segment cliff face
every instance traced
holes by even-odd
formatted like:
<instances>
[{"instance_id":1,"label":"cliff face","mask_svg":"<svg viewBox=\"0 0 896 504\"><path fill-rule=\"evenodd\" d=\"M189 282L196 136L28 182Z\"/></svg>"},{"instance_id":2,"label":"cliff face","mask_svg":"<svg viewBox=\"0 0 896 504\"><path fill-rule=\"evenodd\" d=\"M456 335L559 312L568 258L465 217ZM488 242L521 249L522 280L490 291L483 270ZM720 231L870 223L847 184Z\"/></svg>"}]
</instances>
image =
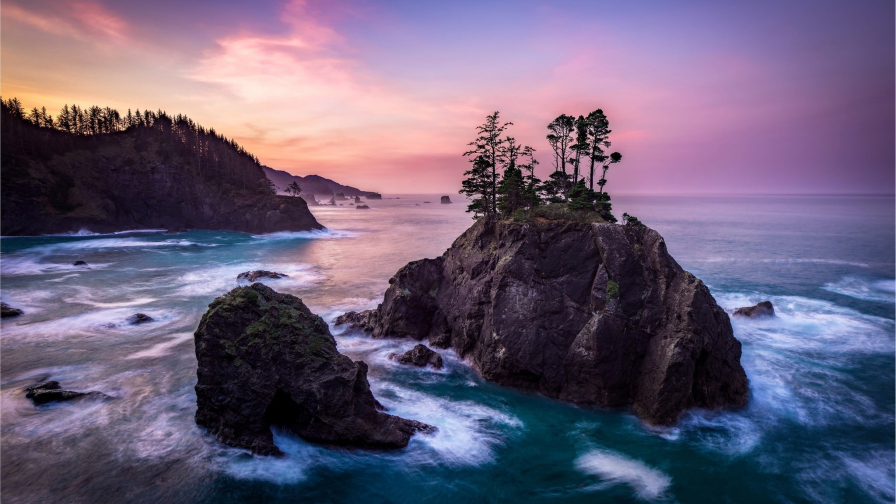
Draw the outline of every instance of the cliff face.
<instances>
[{"instance_id":1,"label":"cliff face","mask_svg":"<svg viewBox=\"0 0 896 504\"><path fill-rule=\"evenodd\" d=\"M248 154L219 138L208 135L200 137L186 125L162 118L152 125L119 132L83 136L37 127L3 111L2 192L3 211L0 226L2 235L31 235L77 231L81 229L104 232L143 228L187 228L224 229L256 233L323 229L309 211L305 200L270 195L263 169Z\"/></svg>"},{"instance_id":2,"label":"cliff face","mask_svg":"<svg viewBox=\"0 0 896 504\"><path fill-rule=\"evenodd\" d=\"M480 221L459 237L443 256L409 263L392 278L383 302L376 310L346 314L336 321L372 331L374 337L397 336L428 340L435 347L450 347L471 361L482 376L497 383L534 391L573 403L606 407L630 406L642 419L653 424L671 424L689 407L714 408L745 405L747 398L747 378L740 364L741 346L733 335L728 315L718 306L704 284L673 261L660 234L643 226L543 221L525 223Z\"/></svg>"},{"instance_id":3,"label":"cliff face","mask_svg":"<svg viewBox=\"0 0 896 504\"><path fill-rule=\"evenodd\" d=\"M310 441L332 444L376 448L403 448L415 432L432 430L431 426L380 412L369 387L366 365L340 354L325 322L309 311L299 298L277 292L257 282L250 286L237 288L212 302L195 333L195 348L198 364L196 423L206 428L222 442L265 455L281 454L273 442L270 426L279 425Z\"/></svg>"}]
</instances>

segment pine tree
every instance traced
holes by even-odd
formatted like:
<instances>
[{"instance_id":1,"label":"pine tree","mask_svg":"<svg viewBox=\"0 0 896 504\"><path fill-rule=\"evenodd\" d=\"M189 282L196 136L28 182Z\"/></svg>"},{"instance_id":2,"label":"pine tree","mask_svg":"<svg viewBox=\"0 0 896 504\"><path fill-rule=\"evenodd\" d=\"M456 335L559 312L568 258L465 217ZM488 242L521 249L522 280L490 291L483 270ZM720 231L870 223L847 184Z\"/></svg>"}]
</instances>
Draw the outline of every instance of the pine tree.
<instances>
[{"instance_id":1,"label":"pine tree","mask_svg":"<svg viewBox=\"0 0 896 504\"><path fill-rule=\"evenodd\" d=\"M462 155L467 156L475 156L472 161L474 165L478 163L486 162L490 171L491 187L488 192L491 198L486 215L495 216L497 212L497 202L498 166L504 161L506 140L501 137L506 128L513 124L509 122L501 124L499 120L499 112L497 111L487 117L485 123L477 127L479 136L467 145L474 147Z\"/></svg>"}]
</instances>

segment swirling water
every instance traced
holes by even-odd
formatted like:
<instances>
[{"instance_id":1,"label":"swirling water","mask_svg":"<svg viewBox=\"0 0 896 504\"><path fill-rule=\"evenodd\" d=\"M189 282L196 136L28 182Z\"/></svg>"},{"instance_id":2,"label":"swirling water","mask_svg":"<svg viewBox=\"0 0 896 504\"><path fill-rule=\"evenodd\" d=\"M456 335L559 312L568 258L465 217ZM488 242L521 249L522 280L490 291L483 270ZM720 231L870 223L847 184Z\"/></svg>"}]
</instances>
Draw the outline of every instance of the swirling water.
<instances>
[{"instance_id":1,"label":"swirling water","mask_svg":"<svg viewBox=\"0 0 896 504\"><path fill-rule=\"evenodd\" d=\"M677 261L706 282L726 310L770 298L779 313L776 319L756 321L733 320L735 334L743 343L743 363L751 383L750 406L738 411L689 413L672 429L648 429L628 412L583 409L486 383L452 352L443 352L446 368L438 372L395 365L385 355L413 346L404 340L373 340L355 332L337 335L340 351L369 364L373 392L393 413L439 426L436 435L414 437L406 450L383 452L321 448L282 432L274 432L286 458L255 457L220 444L195 425L195 360L191 335L208 303L235 285L238 272L262 268L288 273L288 278L265 281L277 290L296 294L328 321L346 310L376 306L393 272L410 260L439 255L471 222L463 204L439 205L437 197L404 195L360 211L344 206L313 209L328 231L256 236L204 230L169 236L158 231L1 239L2 300L27 312L2 322L0 374L2 498L4 502L543 502L893 502L894 496L894 202L892 197L618 197L616 213L631 212L662 233ZM24 386L51 378L74 390L99 390L117 398L109 402L80 402L36 407L23 397ZM155 322L130 326L125 319L139 311L154 317ZM89 268L70 266L76 260L87 260Z\"/></svg>"}]
</instances>

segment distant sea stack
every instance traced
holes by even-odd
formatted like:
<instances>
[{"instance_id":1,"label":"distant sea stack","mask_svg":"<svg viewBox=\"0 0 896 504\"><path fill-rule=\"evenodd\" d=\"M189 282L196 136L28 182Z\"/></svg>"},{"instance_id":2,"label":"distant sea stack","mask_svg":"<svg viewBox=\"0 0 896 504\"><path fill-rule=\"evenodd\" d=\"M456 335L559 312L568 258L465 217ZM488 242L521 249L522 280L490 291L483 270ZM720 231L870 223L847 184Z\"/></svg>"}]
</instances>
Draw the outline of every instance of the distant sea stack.
<instances>
[{"instance_id":1,"label":"distant sea stack","mask_svg":"<svg viewBox=\"0 0 896 504\"><path fill-rule=\"evenodd\" d=\"M335 341L324 321L312 312L295 296L277 293L259 282L250 286L236 288L210 304L195 333L195 350L198 363L196 391L197 405L195 421L225 443L264 455L278 455L282 453L273 441L271 425L281 426L309 441L330 444L382 449L406 447L413 433L433 431L432 426L383 413L370 390L365 362L355 362L338 352Z\"/></svg>"},{"instance_id":2,"label":"distant sea stack","mask_svg":"<svg viewBox=\"0 0 896 504\"><path fill-rule=\"evenodd\" d=\"M322 229L303 199L273 195L267 179L256 158L237 145L181 116L174 117L152 113L138 120L111 117L94 131L79 127L75 133L33 124L5 103L2 108L2 197L3 207L0 233L4 235L34 235L85 230L108 232L145 228L221 229L257 233Z\"/></svg>"},{"instance_id":3,"label":"distant sea stack","mask_svg":"<svg viewBox=\"0 0 896 504\"><path fill-rule=\"evenodd\" d=\"M367 194L366 197L369 200L381 200L382 198L381 194L372 192Z\"/></svg>"},{"instance_id":4,"label":"distant sea stack","mask_svg":"<svg viewBox=\"0 0 896 504\"><path fill-rule=\"evenodd\" d=\"M448 204L452 203L448 195L444 196L441 196L441 203L444 204Z\"/></svg>"},{"instance_id":5,"label":"distant sea stack","mask_svg":"<svg viewBox=\"0 0 896 504\"><path fill-rule=\"evenodd\" d=\"M298 176L282 170L277 170L263 165L266 176L279 187L282 194L286 194L284 189L294 182L298 183L304 193L308 193L318 195L325 200L333 196L337 193L341 193L348 198L357 196L366 197L371 194L377 194L370 191L361 190L351 186L341 184L335 181L316 175Z\"/></svg>"},{"instance_id":6,"label":"distant sea stack","mask_svg":"<svg viewBox=\"0 0 896 504\"><path fill-rule=\"evenodd\" d=\"M682 269L668 253L663 239L656 231L640 225L593 224L537 219L527 222L480 220L460 236L441 257L411 262L395 274L381 304L374 310L345 314L335 321L373 332L373 337L396 336L428 341L432 347L450 348L471 362L483 377L500 384L537 392L572 403L605 407L629 407L649 424L669 425L689 408L718 408L746 405L749 383L740 362L742 344L734 337L728 315L718 306L704 283Z\"/></svg>"}]
</instances>

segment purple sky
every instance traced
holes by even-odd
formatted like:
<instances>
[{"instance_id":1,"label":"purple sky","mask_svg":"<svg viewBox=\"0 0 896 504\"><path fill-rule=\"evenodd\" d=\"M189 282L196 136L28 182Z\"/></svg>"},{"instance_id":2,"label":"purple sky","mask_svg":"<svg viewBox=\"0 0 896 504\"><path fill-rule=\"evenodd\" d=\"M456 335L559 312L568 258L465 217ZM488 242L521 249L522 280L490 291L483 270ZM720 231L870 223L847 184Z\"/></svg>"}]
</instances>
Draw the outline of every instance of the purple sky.
<instances>
[{"instance_id":1,"label":"purple sky","mask_svg":"<svg viewBox=\"0 0 896 504\"><path fill-rule=\"evenodd\" d=\"M45 105L53 114L65 103L160 109L185 114L241 142L267 165L302 175L315 173L368 189L389 192L456 192L467 163L460 155L487 113L497 110L514 123L510 133L537 149L543 177L551 166L545 125L559 113L584 114L600 106L611 120L613 148L623 153L624 161L610 170L608 189L620 193L894 193L894 5L892 1L716 2L301 2L175 2L5 0L2 11L2 90L4 97L18 96L28 107Z\"/></svg>"}]
</instances>

